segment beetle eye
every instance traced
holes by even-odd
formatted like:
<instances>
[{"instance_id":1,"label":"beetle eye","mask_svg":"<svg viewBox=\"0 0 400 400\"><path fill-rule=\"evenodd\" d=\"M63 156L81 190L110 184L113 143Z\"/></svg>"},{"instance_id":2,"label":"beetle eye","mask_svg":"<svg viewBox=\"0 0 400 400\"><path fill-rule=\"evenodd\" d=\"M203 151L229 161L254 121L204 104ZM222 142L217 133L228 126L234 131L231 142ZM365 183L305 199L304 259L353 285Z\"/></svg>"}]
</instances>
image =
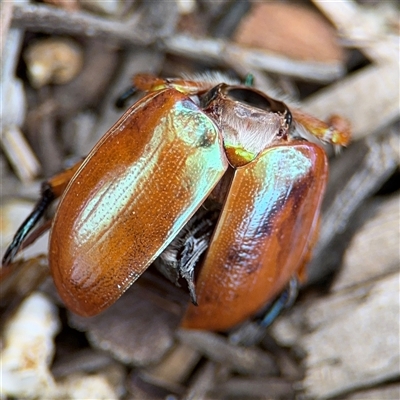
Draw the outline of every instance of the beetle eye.
<instances>
[{"instance_id":1,"label":"beetle eye","mask_svg":"<svg viewBox=\"0 0 400 400\"><path fill-rule=\"evenodd\" d=\"M251 106L259 108L263 110L272 110L272 105L270 99L261 95L253 90L250 90L242 88L229 88L226 93L229 98L233 100L241 102Z\"/></svg>"}]
</instances>

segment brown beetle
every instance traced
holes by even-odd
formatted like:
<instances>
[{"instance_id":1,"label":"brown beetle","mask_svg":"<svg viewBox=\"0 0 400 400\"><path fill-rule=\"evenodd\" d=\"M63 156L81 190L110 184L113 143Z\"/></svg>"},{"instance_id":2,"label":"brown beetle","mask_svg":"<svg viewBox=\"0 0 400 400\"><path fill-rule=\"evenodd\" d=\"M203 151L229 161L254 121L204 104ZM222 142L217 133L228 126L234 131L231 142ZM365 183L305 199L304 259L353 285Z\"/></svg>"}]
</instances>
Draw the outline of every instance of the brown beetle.
<instances>
[{"instance_id":1,"label":"brown beetle","mask_svg":"<svg viewBox=\"0 0 400 400\"><path fill-rule=\"evenodd\" d=\"M186 278L197 306L190 304L182 323L185 328L226 330L252 315L284 288L292 276L303 277L305 265L316 237L319 214L328 174L327 159L323 148L302 138L302 130L306 129L319 139L338 145L345 145L349 138L348 130L342 131L295 110L255 89L244 85L228 85L209 79L196 81L166 80L146 75L138 75L134 81L135 88L149 93L126 111L120 119L102 138L83 162L47 182L39 203L17 233L3 260L4 265L8 264L53 199L62 196L52 224L49 248L49 262L55 284L66 306L75 313L85 316L98 314L116 301L124 292L168 246L207 198L216 197L216 185L224 179L228 181L222 196L222 211L210 240L195 286L192 268L187 274L181 269L176 272ZM303 122L307 128L298 128Z\"/></svg>"}]
</instances>

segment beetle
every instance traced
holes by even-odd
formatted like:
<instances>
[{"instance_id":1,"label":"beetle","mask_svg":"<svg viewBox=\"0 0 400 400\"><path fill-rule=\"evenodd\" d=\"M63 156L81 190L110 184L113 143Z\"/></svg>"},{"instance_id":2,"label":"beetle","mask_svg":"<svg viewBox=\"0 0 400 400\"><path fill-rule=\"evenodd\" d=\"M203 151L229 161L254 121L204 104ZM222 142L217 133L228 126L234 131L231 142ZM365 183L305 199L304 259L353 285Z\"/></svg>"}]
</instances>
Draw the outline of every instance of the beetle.
<instances>
[{"instance_id":1,"label":"beetle","mask_svg":"<svg viewBox=\"0 0 400 400\"><path fill-rule=\"evenodd\" d=\"M282 291L293 276L303 280L305 266L317 236L319 215L328 175L327 155L320 145L304 139L305 132L324 142L340 146L348 144L350 135L348 129L336 129L335 120L329 125L266 95L253 87L232 83L221 83L218 77L201 77L197 79L164 79L140 73L133 79L133 88L148 93L129 108L107 132L83 161L46 182L43 187L41 199L16 234L3 259L3 266L8 266L54 199L61 198L52 223L49 244L49 265L58 292L69 310L83 316L93 316L103 311L116 301L147 268L155 260L166 251L188 222L207 200L219 205L221 211L211 236L209 227L200 255L189 254L189 270L183 263L176 273L187 280L193 303L188 306L181 325L186 328L225 331L253 315L266 303ZM195 267L198 278L194 278L194 266L201 257L201 265Z\"/></svg>"}]
</instances>

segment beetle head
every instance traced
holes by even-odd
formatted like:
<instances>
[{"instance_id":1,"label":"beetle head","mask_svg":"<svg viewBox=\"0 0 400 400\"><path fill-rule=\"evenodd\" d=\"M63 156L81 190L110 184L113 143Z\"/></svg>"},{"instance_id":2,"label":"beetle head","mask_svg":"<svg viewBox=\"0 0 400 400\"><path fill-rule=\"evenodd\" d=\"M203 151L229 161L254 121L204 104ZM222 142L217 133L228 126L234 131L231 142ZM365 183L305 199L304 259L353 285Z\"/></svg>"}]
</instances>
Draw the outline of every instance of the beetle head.
<instances>
[{"instance_id":1,"label":"beetle head","mask_svg":"<svg viewBox=\"0 0 400 400\"><path fill-rule=\"evenodd\" d=\"M244 165L252 161L267 147L279 141L286 139L292 119L290 111L284 103L271 98L256 89L243 86L235 86L223 84L219 84L203 95L200 100L204 112L214 120L221 130L228 159L232 166L237 167Z\"/></svg>"}]
</instances>

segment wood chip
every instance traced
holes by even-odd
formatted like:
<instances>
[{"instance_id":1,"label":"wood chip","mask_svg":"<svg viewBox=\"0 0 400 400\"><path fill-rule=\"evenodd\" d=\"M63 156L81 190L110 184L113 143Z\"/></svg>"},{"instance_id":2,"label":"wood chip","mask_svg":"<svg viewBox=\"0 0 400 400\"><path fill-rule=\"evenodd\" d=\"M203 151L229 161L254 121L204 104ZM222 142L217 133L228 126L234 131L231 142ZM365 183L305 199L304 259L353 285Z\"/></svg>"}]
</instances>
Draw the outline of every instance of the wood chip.
<instances>
[{"instance_id":1,"label":"wood chip","mask_svg":"<svg viewBox=\"0 0 400 400\"><path fill-rule=\"evenodd\" d=\"M273 360L267 353L255 348L247 348L238 346L230 345L227 340L220 336L209 332L184 330L180 329L177 334L180 340L184 343L194 348L214 361L226 364L233 370L243 374L268 375L273 375L277 373L277 368Z\"/></svg>"},{"instance_id":2,"label":"wood chip","mask_svg":"<svg viewBox=\"0 0 400 400\"><path fill-rule=\"evenodd\" d=\"M315 283L332 273L340 265L343 252L348 246L349 234L354 222L352 218L354 214L367 199L376 192L393 173L400 164L400 159L397 130L393 128L388 130L382 137L376 136L355 143L339 158L331 160L330 178L323 206L323 213L318 241L313 250L313 258L308 267L308 283ZM365 219L365 214L361 217Z\"/></svg>"},{"instance_id":3,"label":"wood chip","mask_svg":"<svg viewBox=\"0 0 400 400\"><path fill-rule=\"evenodd\" d=\"M2 369L2 394L19 398L54 398L57 388L49 369L50 363L55 351L54 338L60 327L57 309L42 293L34 292L23 302L16 313L7 322L4 328L4 345L0 354Z\"/></svg>"},{"instance_id":4,"label":"wood chip","mask_svg":"<svg viewBox=\"0 0 400 400\"><path fill-rule=\"evenodd\" d=\"M248 72L254 68L316 82L329 82L342 76L344 72L343 66L336 61L323 62L296 60L265 50L249 49L247 47L238 45L225 41L206 38L197 38L182 34L177 34L168 38L164 38L163 42L167 50L171 53L199 60L212 62L221 65L235 65L236 62L247 65Z\"/></svg>"},{"instance_id":5,"label":"wood chip","mask_svg":"<svg viewBox=\"0 0 400 400\"><path fill-rule=\"evenodd\" d=\"M199 361L201 356L195 349L185 344L178 343L157 366L146 368L145 374L148 381L173 383L176 384L182 384L188 377L188 376Z\"/></svg>"},{"instance_id":6,"label":"wood chip","mask_svg":"<svg viewBox=\"0 0 400 400\"><path fill-rule=\"evenodd\" d=\"M350 245L346 258L345 267L331 293L327 296L311 300L297 306L289 318L278 321L272 328L275 338L282 343L299 346L306 355L304 365L306 369L303 388L307 398L328 398L400 377L400 346L398 338L398 322L400 318L399 285L400 275L397 269L400 263L398 250L400 217L398 207L400 196L396 196L383 202L376 214L363 228ZM364 263L359 255L360 250L369 260ZM387 240L380 238L385 235L394 237ZM377 242L371 245L375 237ZM395 227L388 227L392 222Z\"/></svg>"},{"instance_id":7,"label":"wood chip","mask_svg":"<svg viewBox=\"0 0 400 400\"><path fill-rule=\"evenodd\" d=\"M255 3L249 14L243 18L234 36L234 42L251 47L269 50L296 60L308 60L326 62L333 61L344 62L344 53L338 43L334 29L318 14L310 9L300 5L285 3Z\"/></svg>"},{"instance_id":8,"label":"wood chip","mask_svg":"<svg viewBox=\"0 0 400 400\"><path fill-rule=\"evenodd\" d=\"M3 48L6 42L6 38L11 24L12 10L13 6L13 2L4 2L0 10L0 53L2 57L1 58L3 57Z\"/></svg>"},{"instance_id":9,"label":"wood chip","mask_svg":"<svg viewBox=\"0 0 400 400\"><path fill-rule=\"evenodd\" d=\"M348 391L400 378L400 349L398 333L399 313L400 308L399 299L399 273L394 273L370 286L365 286L346 294L337 295L333 298L322 300L309 309L306 316L310 328L313 332L301 339L301 343L308 355L305 361L306 375L303 381L304 390L309 398L328 398Z\"/></svg>"},{"instance_id":10,"label":"wood chip","mask_svg":"<svg viewBox=\"0 0 400 400\"><path fill-rule=\"evenodd\" d=\"M294 394L293 383L284 379L274 378L240 378L236 377L228 380L227 382L217 385L211 394L219 397L216 398L220 398L253 399L251 398L260 399L290 399L294 398Z\"/></svg>"},{"instance_id":11,"label":"wood chip","mask_svg":"<svg viewBox=\"0 0 400 400\"><path fill-rule=\"evenodd\" d=\"M31 181L38 176L41 168L38 159L27 142L20 129L15 125L10 125L3 128L1 139L1 147L6 154L8 159L12 165L15 172L22 181Z\"/></svg>"},{"instance_id":12,"label":"wood chip","mask_svg":"<svg viewBox=\"0 0 400 400\"><path fill-rule=\"evenodd\" d=\"M352 140L355 141L389 125L400 116L399 68L395 64L388 63L380 65L371 65L360 70L309 97L302 105L303 110L325 121L333 112L348 119L352 127Z\"/></svg>"},{"instance_id":13,"label":"wood chip","mask_svg":"<svg viewBox=\"0 0 400 400\"><path fill-rule=\"evenodd\" d=\"M314 4L335 24L341 34L349 44L350 46L359 48L372 60L379 63L398 63L399 55L399 31L396 32L395 24L391 24L391 21L399 22L400 14L397 2L377 2L369 7L366 4L362 6L353 0L349 0L345 2L334 2L313 0Z\"/></svg>"},{"instance_id":14,"label":"wood chip","mask_svg":"<svg viewBox=\"0 0 400 400\"><path fill-rule=\"evenodd\" d=\"M391 400L400 399L400 383L393 383L395 384L390 384L377 388L373 388L356 392L347 396L342 397L343 400Z\"/></svg>"},{"instance_id":15,"label":"wood chip","mask_svg":"<svg viewBox=\"0 0 400 400\"><path fill-rule=\"evenodd\" d=\"M184 400L205 400L209 398L207 394L213 386L215 380L216 370L216 365L212 362L209 361L197 372L195 377L186 394L181 398Z\"/></svg>"},{"instance_id":16,"label":"wood chip","mask_svg":"<svg viewBox=\"0 0 400 400\"><path fill-rule=\"evenodd\" d=\"M372 205L374 214L356 234L348 247L339 276L335 280L332 290L337 292L349 287L367 282L397 271L400 264L399 243L400 245L400 233L399 229L400 223L400 195L394 195L375 205L376 200Z\"/></svg>"},{"instance_id":17,"label":"wood chip","mask_svg":"<svg viewBox=\"0 0 400 400\"><path fill-rule=\"evenodd\" d=\"M34 4L20 5L18 2L13 9L13 25L26 28L32 31L46 32L51 34L58 33L62 33L87 37L95 37L102 40L115 40L138 45L146 45L151 44L154 40L154 35L160 31L157 30L152 31L148 30L145 31L137 27L138 20L136 24L132 23L128 25L125 23L102 18L86 12L80 11L71 12L61 9L40 4ZM165 10L164 16L169 15L168 10ZM158 28L162 29L162 26Z\"/></svg>"},{"instance_id":18,"label":"wood chip","mask_svg":"<svg viewBox=\"0 0 400 400\"><path fill-rule=\"evenodd\" d=\"M43 0L44 3L50 4L55 6L66 10L72 12L70 11L75 11L80 9L79 0Z\"/></svg>"},{"instance_id":19,"label":"wood chip","mask_svg":"<svg viewBox=\"0 0 400 400\"><path fill-rule=\"evenodd\" d=\"M66 38L58 37L60 38L48 38L40 40L30 44L24 51L24 56L30 80L33 87L38 88L51 83L58 84L65 84L71 81L78 75L82 68L83 64L83 52L81 47L75 42Z\"/></svg>"},{"instance_id":20,"label":"wood chip","mask_svg":"<svg viewBox=\"0 0 400 400\"><path fill-rule=\"evenodd\" d=\"M129 290L114 304L100 315L90 318L80 317L71 313L69 318L71 325L80 330L87 332L88 339L94 347L104 350L110 353L117 359L126 364L138 366L146 366L159 362L164 355L171 349L174 343L173 334L180 320L180 316L172 313L162 307L156 302L148 300L148 295L143 293L144 289L136 285ZM166 305L166 299L160 300Z\"/></svg>"}]
</instances>

